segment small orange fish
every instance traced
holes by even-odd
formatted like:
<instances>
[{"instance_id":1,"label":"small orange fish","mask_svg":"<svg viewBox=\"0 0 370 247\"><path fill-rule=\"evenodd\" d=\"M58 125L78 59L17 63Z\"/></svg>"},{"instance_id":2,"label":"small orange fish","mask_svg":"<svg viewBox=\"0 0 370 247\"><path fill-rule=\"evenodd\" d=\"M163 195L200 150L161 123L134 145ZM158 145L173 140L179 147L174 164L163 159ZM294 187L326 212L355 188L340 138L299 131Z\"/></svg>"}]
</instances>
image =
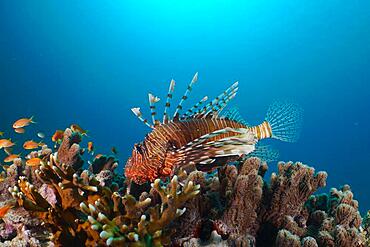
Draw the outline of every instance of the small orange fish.
<instances>
[{"instance_id":1,"label":"small orange fish","mask_svg":"<svg viewBox=\"0 0 370 247\"><path fill-rule=\"evenodd\" d=\"M17 133L21 134L25 133L25 129L23 128L16 128L13 130Z\"/></svg>"},{"instance_id":2,"label":"small orange fish","mask_svg":"<svg viewBox=\"0 0 370 247\"><path fill-rule=\"evenodd\" d=\"M58 142L58 143L62 141L63 139L64 131L60 130L56 130L52 137L52 141L54 142Z\"/></svg>"},{"instance_id":3,"label":"small orange fish","mask_svg":"<svg viewBox=\"0 0 370 247\"><path fill-rule=\"evenodd\" d=\"M14 205L9 205L11 204L7 205L6 205L0 208L0 219L5 217L5 216L8 212L10 209L14 207Z\"/></svg>"},{"instance_id":4,"label":"small orange fish","mask_svg":"<svg viewBox=\"0 0 370 247\"><path fill-rule=\"evenodd\" d=\"M16 159L20 157L20 155L18 154L11 154L5 158L4 161L5 162L7 163L12 162Z\"/></svg>"},{"instance_id":5,"label":"small orange fish","mask_svg":"<svg viewBox=\"0 0 370 247\"><path fill-rule=\"evenodd\" d=\"M79 125L75 124L73 124L69 127L73 130L71 131L78 132L82 135L83 135L87 136L87 132L89 131L82 129Z\"/></svg>"},{"instance_id":6,"label":"small orange fish","mask_svg":"<svg viewBox=\"0 0 370 247\"><path fill-rule=\"evenodd\" d=\"M93 154L94 152L94 147L93 142L89 141L91 142L88 142L88 147L87 145L88 152Z\"/></svg>"},{"instance_id":7,"label":"small orange fish","mask_svg":"<svg viewBox=\"0 0 370 247\"><path fill-rule=\"evenodd\" d=\"M33 120L33 116L30 118L22 118L14 122L13 127L13 128L17 129L18 128L22 128L27 126L31 123L36 123Z\"/></svg>"},{"instance_id":8,"label":"small orange fish","mask_svg":"<svg viewBox=\"0 0 370 247\"><path fill-rule=\"evenodd\" d=\"M28 140L30 141L26 141L23 145L23 148L27 150L34 149L35 149L40 146L42 146L45 144L41 142L38 143L32 140Z\"/></svg>"},{"instance_id":9,"label":"small orange fish","mask_svg":"<svg viewBox=\"0 0 370 247\"><path fill-rule=\"evenodd\" d=\"M40 165L41 161L41 159L37 157L33 158L32 158L26 161L26 165L28 166L32 166L31 167Z\"/></svg>"},{"instance_id":10,"label":"small orange fish","mask_svg":"<svg viewBox=\"0 0 370 247\"><path fill-rule=\"evenodd\" d=\"M2 166L5 171L11 166L8 165L4 165Z\"/></svg>"},{"instance_id":11,"label":"small orange fish","mask_svg":"<svg viewBox=\"0 0 370 247\"><path fill-rule=\"evenodd\" d=\"M12 142L11 139L0 139L0 149L3 148L7 148L11 147L15 145L16 144Z\"/></svg>"}]
</instances>

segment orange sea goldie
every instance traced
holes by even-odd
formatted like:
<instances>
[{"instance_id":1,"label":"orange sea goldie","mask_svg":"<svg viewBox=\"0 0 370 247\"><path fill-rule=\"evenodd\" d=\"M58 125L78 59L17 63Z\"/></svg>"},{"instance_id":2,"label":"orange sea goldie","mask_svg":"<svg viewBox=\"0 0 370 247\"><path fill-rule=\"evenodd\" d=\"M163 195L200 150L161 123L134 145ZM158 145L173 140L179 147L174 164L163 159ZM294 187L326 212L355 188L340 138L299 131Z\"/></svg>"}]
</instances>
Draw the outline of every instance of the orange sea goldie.
<instances>
[{"instance_id":1,"label":"orange sea goldie","mask_svg":"<svg viewBox=\"0 0 370 247\"><path fill-rule=\"evenodd\" d=\"M16 159L20 157L20 155L18 154L11 154L7 156L4 160L4 162L8 163L11 162L12 162Z\"/></svg>"},{"instance_id":2,"label":"orange sea goldie","mask_svg":"<svg viewBox=\"0 0 370 247\"><path fill-rule=\"evenodd\" d=\"M32 123L36 123L33 120L33 116L30 118L22 118L14 122L13 127L13 128L17 129L18 128L22 128L27 126Z\"/></svg>"},{"instance_id":3,"label":"orange sea goldie","mask_svg":"<svg viewBox=\"0 0 370 247\"><path fill-rule=\"evenodd\" d=\"M89 153L92 153L93 155L94 151L94 147L93 142L89 141L91 142L88 142L87 148Z\"/></svg>"},{"instance_id":4,"label":"orange sea goldie","mask_svg":"<svg viewBox=\"0 0 370 247\"><path fill-rule=\"evenodd\" d=\"M29 166L33 167L34 166L39 166L41 163L41 159L37 157L29 159L26 161L26 165Z\"/></svg>"},{"instance_id":5,"label":"orange sea goldie","mask_svg":"<svg viewBox=\"0 0 370 247\"><path fill-rule=\"evenodd\" d=\"M82 135L83 135L87 136L87 132L89 131L83 129L78 125L76 124L72 124L70 127L72 131L77 132L78 132Z\"/></svg>"},{"instance_id":6,"label":"orange sea goldie","mask_svg":"<svg viewBox=\"0 0 370 247\"><path fill-rule=\"evenodd\" d=\"M4 217L8 212L10 209L14 207L14 205L6 205L0 208L0 219L3 218L4 218Z\"/></svg>"},{"instance_id":7,"label":"orange sea goldie","mask_svg":"<svg viewBox=\"0 0 370 247\"><path fill-rule=\"evenodd\" d=\"M125 177L139 184L172 175L177 168L187 166L195 167L199 170L209 171L230 161L242 160L255 155L265 160L277 160L277 152L258 144L259 140L270 138L278 139L282 141L293 142L298 139L302 116L302 109L295 104L287 102L277 102L271 105L264 120L260 125L252 126L246 123L234 108L225 113L221 113L231 99L235 97L238 90L238 81L211 101L204 103L209 99L205 97L184 113L180 114L183 102L187 99L193 85L199 79L196 73L178 104L172 118L168 113L174 89L175 81L171 80L167 95L162 122L156 119L155 104L160 99L149 93L149 102L152 118L152 124L145 118L138 107L131 109L138 119L153 130L146 136L143 142L135 144L132 155L128 160L125 167Z\"/></svg>"},{"instance_id":8,"label":"orange sea goldie","mask_svg":"<svg viewBox=\"0 0 370 247\"><path fill-rule=\"evenodd\" d=\"M3 148L7 148L11 147L15 145L16 144L12 142L11 139L0 139L0 149Z\"/></svg>"},{"instance_id":9,"label":"orange sea goldie","mask_svg":"<svg viewBox=\"0 0 370 247\"><path fill-rule=\"evenodd\" d=\"M19 134L21 134L25 133L25 129L23 128L15 128L14 131Z\"/></svg>"},{"instance_id":10,"label":"orange sea goldie","mask_svg":"<svg viewBox=\"0 0 370 247\"><path fill-rule=\"evenodd\" d=\"M53 134L51 139L52 139L53 142L61 142L63 138L64 132L65 131L60 130L56 130L54 134Z\"/></svg>"},{"instance_id":11,"label":"orange sea goldie","mask_svg":"<svg viewBox=\"0 0 370 247\"><path fill-rule=\"evenodd\" d=\"M23 148L27 150L35 149L39 147L39 146L43 146L45 144L41 142L36 142L32 140L28 140L30 141L26 141L23 145Z\"/></svg>"}]
</instances>

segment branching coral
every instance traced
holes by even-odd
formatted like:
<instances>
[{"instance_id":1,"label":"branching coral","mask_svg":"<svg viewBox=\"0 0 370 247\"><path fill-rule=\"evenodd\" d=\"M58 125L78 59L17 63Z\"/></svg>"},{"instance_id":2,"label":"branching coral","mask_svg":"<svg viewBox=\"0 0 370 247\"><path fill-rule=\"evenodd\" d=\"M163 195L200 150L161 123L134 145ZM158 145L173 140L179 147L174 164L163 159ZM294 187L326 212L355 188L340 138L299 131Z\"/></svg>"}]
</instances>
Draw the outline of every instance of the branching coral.
<instances>
[{"instance_id":1,"label":"branching coral","mask_svg":"<svg viewBox=\"0 0 370 247\"><path fill-rule=\"evenodd\" d=\"M57 154L49 154L47 161L43 156L43 161L35 173L37 179L43 185L37 186L32 184L27 176L19 176L17 184L9 188L9 192L17 201L19 205L42 220L43 224L48 227L53 234L53 242L60 244L87 245L94 246L98 244L117 245L130 242L131 246L146 246L147 243L151 243L155 246L161 246L170 242L170 231L168 227L173 221L184 212L183 205L199 193L199 186L190 181L181 186L175 175L169 184L161 184L160 180L154 181L151 192L142 194L139 200L124 191L123 179L113 171L117 166L117 160L113 157L102 156L92 162L89 170L81 170L81 151L78 144L80 136L67 129L64 134L64 138ZM115 180L122 180L117 184ZM155 201L151 197L159 199Z\"/></svg>"},{"instance_id":2,"label":"branching coral","mask_svg":"<svg viewBox=\"0 0 370 247\"><path fill-rule=\"evenodd\" d=\"M81 212L79 207L81 202L88 203L109 198L116 186L109 187L101 185L94 175L87 170L81 171L81 151L77 142L81 140L79 135L67 129L64 134L64 138L57 154L49 153L46 160L45 156L40 166L34 172L38 181L43 185L39 186L32 184L29 180L30 176L20 176L16 186L11 187L9 191L18 202L18 204L38 217L50 228L54 235L54 242L59 243L65 243L84 244L87 239L92 238L99 239L94 231L82 223L88 217ZM114 170L115 166L109 166ZM62 160L68 163L61 163Z\"/></svg>"},{"instance_id":3,"label":"branching coral","mask_svg":"<svg viewBox=\"0 0 370 247\"><path fill-rule=\"evenodd\" d=\"M362 223L358 209L358 202L354 200L349 186L344 186L340 190L332 189L329 194L312 195L318 188L325 186L327 174L323 172L315 173L314 169L300 163L278 163L278 173L272 173L269 183L263 179L268 166L257 158L250 158L242 162L221 166L214 173L177 169L174 176L139 186L129 182L115 171L119 161L113 156L100 156L89 162L89 166L84 169L82 156L83 150L79 145L82 135L67 128L57 153L45 146L39 151L32 152L27 156L41 158L41 164L37 167L26 167L22 159L17 159L0 178L4 180L0 185L0 200L6 202L15 199L19 207L13 208L0 224L0 241L14 239L8 246L29 242L36 246L48 245L51 240L57 246L69 245L74 246L201 246L255 246L340 247L369 245L370 212ZM41 225L40 231L34 230Z\"/></svg>"},{"instance_id":4,"label":"branching coral","mask_svg":"<svg viewBox=\"0 0 370 247\"><path fill-rule=\"evenodd\" d=\"M91 224L93 229L100 232L100 237L106 240L106 245L115 245L120 246L124 245L131 246L160 246L170 243L170 233L166 227L175 219L180 216L185 212L186 208L181 209L186 202L198 194L200 186L195 184L191 181L187 182L183 187L178 182L177 176L174 176L168 186L161 186L159 179L155 180L151 193L158 193L161 203L150 207L152 199L148 198L137 201L133 196L129 195L120 196L117 192L112 195L113 209L100 201L96 201L94 205L81 203L81 208L83 212L89 215L88 219Z\"/></svg>"}]
</instances>

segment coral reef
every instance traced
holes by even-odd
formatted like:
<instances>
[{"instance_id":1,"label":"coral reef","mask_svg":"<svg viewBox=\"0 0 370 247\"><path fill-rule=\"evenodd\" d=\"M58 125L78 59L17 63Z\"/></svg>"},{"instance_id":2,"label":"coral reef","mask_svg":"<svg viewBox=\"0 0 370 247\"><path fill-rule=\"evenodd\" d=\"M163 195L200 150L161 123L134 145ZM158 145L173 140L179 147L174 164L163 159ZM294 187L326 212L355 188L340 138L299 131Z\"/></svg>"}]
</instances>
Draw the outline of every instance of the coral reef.
<instances>
[{"instance_id":1,"label":"coral reef","mask_svg":"<svg viewBox=\"0 0 370 247\"><path fill-rule=\"evenodd\" d=\"M113 156L102 155L94 159L86 166L83 156L84 150L81 146L82 134L66 128L59 149L54 151L46 146L29 154L29 158L41 158L40 166L26 166L23 159L15 159L12 165L1 174L0 193L0 207L11 204L17 204L0 220L0 246L212 246L266 246L329 247L370 246L370 211L362 220L358 210L358 202L354 199L350 187L346 185L339 189L332 188L329 194L313 194L321 187L325 187L327 175L325 172L317 172L312 168L297 162L279 163L277 173L272 173L268 181L264 178L268 165L257 158L250 158L242 162L223 166L212 172L207 173L195 170L186 170L178 169L174 176L161 180L157 179L151 184L137 185L127 180L116 171L119 161Z\"/></svg>"},{"instance_id":2,"label":"coral reef","mask_svg":"<svg viewBox=\"0 0 370 247\"><path fill-rule=\"evenodd\" d=\"M366 246L370 246L370 212L369 210L363 220L363 225L361 229L362 235L365 240L365 242Z\"/></svg>"},{"instance_id":3,"label":"coral reef","mask_svg":"<svg viewBox=\"0 0 370 247\"><path fill-rule=\"evenodd\" d=\"M277 174L273 173L268 184L262 179L267 169L267 165L256 158L251 158L238 166L229 165L219 169L217 176L210 180L200 183L202 192L200 196L203 203L201 207L195 203L190 206L185 214L179 220L182 226L189 225L195 215L203 230L193 227L192 234L182 234L177 240L177 245L186 246L295 246L365 246L365 239L360 231L361 219L358 209L358 203L353 199L353 195L348 186L344 186L341 190L332 189L329 195L312 195L318 188L325 186L327 174L323 172L315 173L314 169L300 163L279 163ZM216 211L211 213L203 208L208 208L204 204ZM213 224L203 224L209 221ZM204 236L199 236L200 232Z\"/></svg>"}]
</instances>

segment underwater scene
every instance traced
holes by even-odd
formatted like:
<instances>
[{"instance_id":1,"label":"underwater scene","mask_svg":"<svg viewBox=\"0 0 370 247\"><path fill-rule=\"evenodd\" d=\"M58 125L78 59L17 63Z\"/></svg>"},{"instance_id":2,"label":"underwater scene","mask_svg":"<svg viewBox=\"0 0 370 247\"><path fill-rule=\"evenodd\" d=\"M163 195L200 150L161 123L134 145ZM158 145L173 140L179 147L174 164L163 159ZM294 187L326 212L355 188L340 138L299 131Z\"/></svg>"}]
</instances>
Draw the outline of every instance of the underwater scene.
<instances>
[{"instance_id":1,"label":"underwater scene","mask_svg":"<svg viewBox=\"0 0 370 247\"><path fill-rule=\"evenodd\" d=\"M139 247L150 246L323 247L370 247L370 67L370 1L273 1L211 0L11 1L0 1L0 93L2 105L0 109L0 246L126 246Z\"/></svg>"}]
</instances>

